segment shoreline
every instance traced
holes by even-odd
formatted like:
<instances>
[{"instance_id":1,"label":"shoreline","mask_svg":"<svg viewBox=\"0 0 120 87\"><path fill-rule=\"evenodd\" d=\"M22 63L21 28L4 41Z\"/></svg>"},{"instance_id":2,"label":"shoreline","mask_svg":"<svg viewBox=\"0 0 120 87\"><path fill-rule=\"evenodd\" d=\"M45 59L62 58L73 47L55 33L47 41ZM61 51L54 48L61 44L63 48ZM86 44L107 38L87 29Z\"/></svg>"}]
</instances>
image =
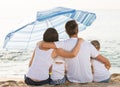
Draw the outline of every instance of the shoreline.
<instances>
[{"instance_id":1,"label":"shoreline","mask_svg":"<svg viewBox=\"0 0 120 87\"><path fill-rule=\"evenodd\" d=\"M63 85L59 85L56 87L62 87L60 86L65 87L74 87L72 86L77 87L120 87L120 73L115 73L111 75L111 78L109 83L83 83L85 84L71 83L67 82ZM0 87L33 87L35 86L30 86L25 84L24 81L24 79L22 78L0 78ZM40 87L55 87L52 85L47 85L49 84L41 86ZM36 86L38 87L40 86Z\"/></svg>"}]
</instances>

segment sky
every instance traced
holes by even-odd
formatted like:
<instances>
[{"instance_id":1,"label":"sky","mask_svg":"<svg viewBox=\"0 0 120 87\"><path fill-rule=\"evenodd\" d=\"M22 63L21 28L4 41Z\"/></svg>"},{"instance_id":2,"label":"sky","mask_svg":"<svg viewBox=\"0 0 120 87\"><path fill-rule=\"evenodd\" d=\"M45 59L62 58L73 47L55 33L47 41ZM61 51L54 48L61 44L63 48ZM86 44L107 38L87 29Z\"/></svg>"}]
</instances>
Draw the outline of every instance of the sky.
<instances>
[{"instance_id":1,"label":"sky","mask_svg":"<svg viewBox=\"0 0 120 87\"><path fill-rule=\"evenodd\" d=\"M26 24L30 22L35 20L36 16L36 12L39 11L41 11L51 9L55 7L65 7L77 9L82 10L86 10L91 11L95 9L120 9L120 0L0 0L0 31L1 29L0 36L0 49L3 45L3 42L6 34L7 34L12 30L14 30L21 26Z\"/></svg>"}]
</instances>

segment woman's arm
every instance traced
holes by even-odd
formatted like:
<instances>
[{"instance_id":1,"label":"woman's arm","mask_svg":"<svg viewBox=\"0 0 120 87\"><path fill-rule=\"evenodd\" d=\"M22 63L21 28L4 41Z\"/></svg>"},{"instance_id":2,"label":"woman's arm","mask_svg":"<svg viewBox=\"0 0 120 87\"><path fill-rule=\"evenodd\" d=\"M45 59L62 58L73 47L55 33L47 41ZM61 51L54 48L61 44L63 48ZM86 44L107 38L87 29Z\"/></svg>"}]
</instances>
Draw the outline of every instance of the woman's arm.
<instances>
[{"instance_id":1,"label":"woman's arm","mask_svg":"<svg viewBox=\"0 0 120 87\"><path fill-rule=\"evenodd\" d=\"M77 43L75 47L74 47L72 51L68 52L70 51L66 51L61 48L58 48L53 51L55 51L55 55L67 58L71 58L75 57L78 53L80 49L81 44L84 40L80 38L79 38Z\"/></svg>"},{"instance_id":2,"label":"woman's arm","mask_svg":"<svg viewBox=\"0 0 120 87\"><path fill-rule=\"evenodd\" d=\"M29 63L29 67L30 67L33 61L35 55L35 49L34 51L31 59ZM40 46L41 42L37 42L36 46ZM36 48L35 48L36 49Z\"/></svg>"},{"instance_id":3,"label":"woman's arm","mask_svg":"<svg viewBox=\"0 0 120 87\"><path fill-rule=\"evenodd\" d=\"M55 42L47 42L41 41L40 47L43 48L49 48L53 49L57 48L55 44L53 43Z\"/></svg>"},{"instance_id":4,"label":"woman's arm","mask_svg":"<svg viewBox=\"0 0 120 87\"><path fill-rule=\"evenodd\" d=\"M30 67L33 61L35 53L35 49L32 56L32 57L29 63L29 67Z\"/></svg>"}]
</instances>

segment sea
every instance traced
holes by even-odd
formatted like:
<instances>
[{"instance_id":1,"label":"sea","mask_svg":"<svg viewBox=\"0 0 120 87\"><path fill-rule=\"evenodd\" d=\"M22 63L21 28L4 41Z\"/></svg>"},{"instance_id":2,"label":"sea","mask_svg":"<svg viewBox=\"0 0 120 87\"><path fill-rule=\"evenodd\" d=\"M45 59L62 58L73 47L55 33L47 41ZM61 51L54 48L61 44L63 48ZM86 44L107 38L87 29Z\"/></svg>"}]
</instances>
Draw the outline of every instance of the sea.
<instances>
[{"instance_id":1,"label":"sea","mask_svg":"<svg viewBox=\"0 0 120 87\"><path fill-rule=\"evenodd\" d=\"M100 42L101 46L100 53L104 56L109 59L111 63L111 67L110 71L111 75L113 73L120 73L120 9L100 9L94 10L95 9L91 10L87 10L96 13L97 18L96 19L94 23L85 30L80 32L79 33L79 37L81 37L88 41L94 40L98 40ZM0 78L24 78L24 76L29 68L28 69L29 60L30 60L34 49L28 50L12 50L0 49Z\"/></svg>"}]
</instances>

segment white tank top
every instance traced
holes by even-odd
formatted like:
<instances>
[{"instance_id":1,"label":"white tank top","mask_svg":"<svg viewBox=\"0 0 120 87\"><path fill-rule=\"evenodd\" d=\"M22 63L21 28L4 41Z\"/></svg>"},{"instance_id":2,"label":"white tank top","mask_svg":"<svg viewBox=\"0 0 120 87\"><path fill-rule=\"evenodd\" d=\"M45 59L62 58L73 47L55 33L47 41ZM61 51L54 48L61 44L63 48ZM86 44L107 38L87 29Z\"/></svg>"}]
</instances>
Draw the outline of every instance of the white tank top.
<instances>
[{"instance_id":1,"label":"white tank top","mask_svg":"<svg viewBox=\"0 0 120 87\"><path fill-rule=\"evenodd\" d=\"M40 80L45 80L49 78L49 69L53 61L52 57L51 59L51 54L53 50L54 49L47 50L47 51L39 49L38 45L35 50L35 54L32 64L29 69L26 75L28 77L32 79L42 81Z\"/></svg>"},{"instance_id":2,"label":"white tank top","mask_svg":"<svg viewBox=\"0 0 120 87\"><path fill-rule=\"evenodd\" d=\"M93 79L95 82L99 82L107 79L110 78L110 74L109 70L106 69L105 65L97 60L93 59L92 58L93 68L94 70Z\"/></svg>"},{"instance_id":3,"label":"white tank top","mask_svg":"<svg viewBox=\"0 0 120 87\"><path fill-rule=\"evenodd\" d=\"M52 66L52 72L51 79L54 80L63 79L63 78L65 75L65 63L63 62L62 64L58 64L54 62Z\"/></svg>"}]
</instances>

